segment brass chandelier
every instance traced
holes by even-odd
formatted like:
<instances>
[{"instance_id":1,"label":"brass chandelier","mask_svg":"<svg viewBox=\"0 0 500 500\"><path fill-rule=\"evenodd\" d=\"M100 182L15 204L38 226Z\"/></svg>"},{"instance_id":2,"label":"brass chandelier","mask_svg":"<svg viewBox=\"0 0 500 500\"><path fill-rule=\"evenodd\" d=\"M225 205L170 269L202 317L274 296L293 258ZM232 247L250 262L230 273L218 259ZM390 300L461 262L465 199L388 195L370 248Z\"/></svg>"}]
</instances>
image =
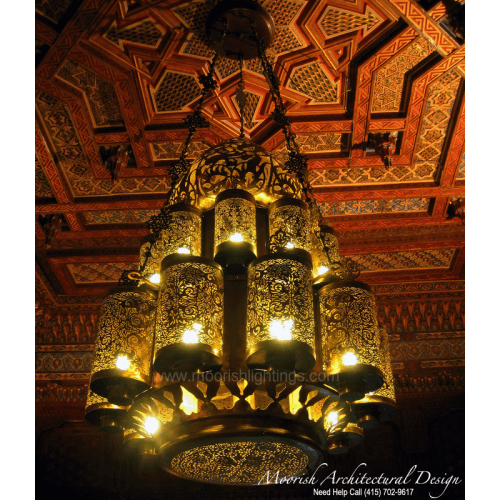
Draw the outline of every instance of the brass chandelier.
<instances>
[{"instance_id":1,"label":"brass chandelier","mask_svg":"<svg viewBox=\"0 0 500 500\"><path fill-rule=\"evenodd\" d=\"M202 96L196 111L185 119L189 132L180 158L171 169L171 188L161 211L147 223L151 233L141 244L139 270L124 272L118 286L107 294L103 302L86 407L86 419L107 432L123 432L124 446L145 454L154 454L168 472L193 480L224 484L256 484L268 474L299 475L312 471L326 453L340 454L363 441L363 429L375 427L395 414L395 396L387 334L377 321L374 295L369 286L356 280L360 271L353 261L341 259L335 230L324 224L307 177L307 158L299 152L279 91L280 83L265 52L274 37L274 22L266 10L253 0L224 0L216 5L207 19L206 34L215 52L207 75L201 76ZM240 136L215 145L191 163L187 158L188 147L198 128L208 125L201 112L206 95L217 86L213 74L219 56L239 60L241 78L237 94L241 120ZM242 61L258 57L275 106L271 116L283 130L289 159L281 165L265 149L243 137L245 98Z\"/></svg>"}]
</instances>

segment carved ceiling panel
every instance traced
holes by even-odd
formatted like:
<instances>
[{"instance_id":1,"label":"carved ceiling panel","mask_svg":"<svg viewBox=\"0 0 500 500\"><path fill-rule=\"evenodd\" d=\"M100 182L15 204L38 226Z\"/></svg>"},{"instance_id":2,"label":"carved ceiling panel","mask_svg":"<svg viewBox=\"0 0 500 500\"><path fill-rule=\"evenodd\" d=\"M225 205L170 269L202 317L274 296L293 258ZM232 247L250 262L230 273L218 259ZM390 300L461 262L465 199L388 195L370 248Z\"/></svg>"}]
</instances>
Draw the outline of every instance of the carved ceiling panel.
<instances>
[{"instance_id":1,"label":"carved ceiling panel","mask_svg":"<svg viewBox=\"0 0 500 500\"><path fill-rule=\"evenodd\" d=\"M281 92L300 148L309 158L309 177L326 220L338 230L342 254L359 260L370 283L437 282L463 279L465 235L461 220L446 217L449 201L465 194L465 168L464 43L442 26L447 12L442 2L430 2L431 8L413 0L267 0L263 3L276 21L276 37L268 52L281 83ZM36 140L35 173L37 275L50 300L58 304L98 304L102 293L115 283L121 269L136 264L139 242L148 232L144 222L161 207L170 182L168 168L180 155L187 132L183 119L194 110L201 96L200 76L206 75L213 52L206 39L203 26L215 0L160 0L130 2L106 0L37 0L35 4L36 24ZM220 60L214 73L219 87L207 96L203 113L210 126L198 131L188 151L189 159L239 133L239 109L236 97L239 67L237 61ZM243 114L245 136L269 149L279 162L287 159L284 137L268 115L274 110L259 60L244 61L245 91L249 102ZM398 139L392 166L387 169L371 145L372 133L393 132ZM45 244L45 233L38 216L48 217L62 214L68 229L56 235L49 249ZM108 159L121 145L128 154L128 161L113 182Z\"/></svg>"}]
</instances>

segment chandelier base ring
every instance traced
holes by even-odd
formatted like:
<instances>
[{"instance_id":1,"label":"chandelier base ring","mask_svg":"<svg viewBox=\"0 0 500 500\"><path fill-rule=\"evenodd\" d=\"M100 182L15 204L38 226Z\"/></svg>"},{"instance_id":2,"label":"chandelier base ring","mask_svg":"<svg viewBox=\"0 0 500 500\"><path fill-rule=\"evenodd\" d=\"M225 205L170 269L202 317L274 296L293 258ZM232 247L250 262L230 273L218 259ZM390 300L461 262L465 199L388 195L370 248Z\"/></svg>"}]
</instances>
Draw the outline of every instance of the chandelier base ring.
<instances>
[{"instance_id":1,"label":"chandelier base ring","mask_svg":"<svg viewBox=\"0 0 500 500\"><path fill-rule=\"evenodd\" d=\"M175 475L198 481L221 484L255 485L262 479L266 482L268 469L272 475L280 469L280 475L300 475L308 469L314 469L323 457L323 450L326 444L321 433L295 420L271 416L264 410L258 410L255 415L237 416L231 415L200 419L184 423L169 431L167 442L161 446L158 451L160 462L166 470ZM234 454L242 457L237 464L233 461Z\"/></svg>"}]
</instances>

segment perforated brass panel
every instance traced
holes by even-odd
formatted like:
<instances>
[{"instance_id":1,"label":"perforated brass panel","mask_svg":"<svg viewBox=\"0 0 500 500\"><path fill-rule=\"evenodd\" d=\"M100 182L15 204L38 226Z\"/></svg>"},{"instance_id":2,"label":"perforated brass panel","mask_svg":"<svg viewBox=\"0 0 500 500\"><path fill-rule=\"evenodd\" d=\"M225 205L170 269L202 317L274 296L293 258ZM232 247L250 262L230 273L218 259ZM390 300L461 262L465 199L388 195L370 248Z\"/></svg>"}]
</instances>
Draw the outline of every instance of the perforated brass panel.
<instances>
[{"instance_id":1,"label":"perforated brass panel","mask_svg":"<svg viewBox=\"0 0 500 500\"><path fill-rule=\"evenodd\" d=\"M159 274L160 270L161 262L164 256L163 245L162 241L158 241L155 243L152 241L145 241L140 248L140 257L139 270L143 265L146 260L146 264L142 273L142 277L146 280L149 280L153 274ZM147 258L147 253L150 249L151 254L149 258Z\"/></svg>"},{"instance_id":2,"label":"perforated brass panel","mask_svg":"<svg viewBox=\"0 0 500 500\"><path fill-rule=\"evenodd\" d=\"M383 373L384 383L378 390L374 391L374 396L381 396L389 399L394 402L396 401L395 392L394 379L391 362L389 340L387 331L383 325L380 329L381 344L382 350L383 363L381 369Z\"/></svg>"},{"instance_id":3,"label":"perforated brass panel","mask_svg":"<svg viewBox=\"0 0 500 500\"><path fill-rule=\"evenodd\" d=\"M117 355L126 355L131 362L130 368L122 372L125 377L143 381L149 384L152 346L153 341L156 306L155 296L148 291L126 287L121 291L119 287L113 291L104 299L99 323L99 332L96 339L91 378L100 371L116 369Z\"/></svg>"},{"instance_id":4,"label":"perforated brass panel","mask_svg":"<svg viewBox=\"0 0 500 500\"><path fill-rule=\"evenodd\" d=\"M228 188L242 189L253 195L257 201L267 204L285 195L300 198L301 188L296 178L286 173L282 165L271 158L271 154L262 147L245 139L233 138L217 145L207 150L194 162L187 173L173 190L169 203L188 202L202 208L212 207L217 195Z\"/></svg>"},{"instance_id":5,"label":"perforated brass panel","mask_svg":"<svg viewBox=\"0 0 500 500\"><path fill-rule=\"evenodd\" d=\"M308 455L301 449L293 445L268 441L261 442L249 441L238 441L230 443L220 443L195 447L180 453L172 459L171 466L174 471L180 475L196 480L228 484L256 484L262 479L265 485L268 471L271 477L279 471L280 476L297 475L304 471L309 461Z\"/></svg>"},{"instance_id":6,"label":"perforated brass panel","mask_svg":"<svg viewBox=\"0 0 500 500\"><path fill-rule=\"evenodd\" d=\"M301 249L310 253L311 251L311 243L309 217L307 205L294 200L281 199L271 205L269 213L269 225L270 239L281 239L284 247L288 244L293 244L293 248Z\"/></svg>"},{"instance_id":7,"label":"perforated brass panel","mask_svg":"<svg viewBox=\"0 0 500 500\"><path fill-rule=\"evenodd\" d=\"M222 272L216 263L211 264L206 259L190 257L191 261L180 262L162 268L161 279L161 285L158 301L155 347L155 354L163 347L182 342L187 331L197 332L197 342L209 345L220 352L222 348L223 302L223 281ZM195 325L201 325L200 329Z\"/></svg>"},{"instance_id":8,"label":"perforated brass panel","mask_svg":"<svg viewBox=\"0 0 500 500\"><path fill-rule=\"evenodd\" d=\"M291 329L292 339L306 343L314 350L314 326L313 297L311 279L311 267L305 262L276 253L259 259L250 265L248 272L248 306L247 329L247 348L250 349L259 342L273 339L270 332L271 322L275 320L282 321L294 320Z\"/></svg>"},{"instance_id":9,"label":"perforated brass panel","mask_svg":"<svg viewBox=\"0 0 500 500\"><path fill-rule=\"evenodd\" d=\"M353 348L357 351L358 364L371 365L381 370L384 362L381 353L376 314L375 298L372 292L360 286L363 284L353 283L347 286L327 285L319 291L322 331L323 364L325 370L331 369L333 374L343 370L342 357L346 348Z\"/></svg>"},{"instance_id":10,"label":"perforated brass panel","mask_svg":"<svg viewBox=\"0 0 500 500\"><path fill-rule=\"evenodd\" d=\"M215 209L215 249L219 245L230 240L231 236L237 233L241 236L243 241L255 247L256 243L256 211L255 204L248 200L238 197L231 197L217 202Z\"/></svg>"},{"instance_id":11,"label":"perforated brass panel","mask_svg":"<svg viewBox=\"0 0 500 500\"><path fill-rule=\"evenodd\" d=\"M161 238L163 245L163 257L177 253L180 247L184 247L188 249L191 255L201 256L201 216L193 211L180 208L169 213L168 218L168 229L161 232Z\"/></svg>"}]
</instances>

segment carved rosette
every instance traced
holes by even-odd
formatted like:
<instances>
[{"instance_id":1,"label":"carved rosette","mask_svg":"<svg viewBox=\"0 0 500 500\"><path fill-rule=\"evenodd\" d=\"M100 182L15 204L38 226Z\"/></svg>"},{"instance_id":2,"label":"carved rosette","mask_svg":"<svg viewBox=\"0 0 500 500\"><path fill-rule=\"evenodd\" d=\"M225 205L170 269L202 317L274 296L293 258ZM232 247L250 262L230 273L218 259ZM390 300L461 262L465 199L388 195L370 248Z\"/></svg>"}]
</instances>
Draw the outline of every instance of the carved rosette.
<instances>
[{"instance_id":1,"label":"carved rosette","mask_svg":"<svg viewBox=\"0 0 500 500\"><path fill-rule=\"evenodd\" d=\"M284 243L285 248L294 248L303 250L311 254L311 245L309 216L307 206L305 203L299 200L288 198L282 198L271 205L269 211L269 231L271 244L278 235L283 234L286 240Z\"/></svg>"},{"instance_id":2,"label":"carved rosette","mask_svg":"<svg viewBox=\"0 0 500 500\"><path fill-rule=\"evenodd\" d=\"M108 370L112 370L113 376L119 375L126 379L132 379L149 384L151 377L151 358L156 310L156 300L154 294L142 288L127 286L114 288L103 301L99 324L99 330L96 340L94 351L94 359L91 374L91 382L102 377ZM129 368L125 370L117 369L117 356L125 356L130 362Z\"/></svg>"},{"instance_id":3,"label":"carved rosette","mask_svg":"<svg viewBox=\"0 0 500 500\"><path fill-rule=\"evenodd\" d=\"M260 342L276 339L271 335L271 328L273 321L277 321L286 326L285 322L290 322L291 340L301 341L314 349L314 320L313 297L311 277L311 266L307 260L286 254L275 253L263 256L252 263L249 267L248 273L247 348L250 349Z\"/></svg>"},{"instance_id":4,"label":"carved rosette","mask_svg":"<svg viewBox=\"0 0 500 500\"><path fill-rule=\"evenodd\" d=\"M340 286L334 283L321 288L319 292L321 322L323 361L325 371L335 374L344 370L342 358L346 351L351 350L356 354L358 364L371 366L382 370L385 362L381 350L376 313L375 299L373 293L367 285L356 282L351 282Z\"/></svg>"},{"instance_id":5,"label":"carved rosette","mask_svg":"<svg viewBox=\"0 0 500 500\"><path fill-rule=\"evenodd\" d=\"M162 242L163 254L163 258L173 254L178 253L180 248L186 248L192 256L201 256L201 211L192 205L182 204L170 206L168 216L168 227L160 232L160 237Z\"/></svg>"},{"instance_id":6,"label":"carved rosette","mask_svg":"<svg viewBox=\"0 0 500 500\"><path fill-rule=\"evenodd\" d=\"M210 346L213 351L220 353L222 349L223 315L223 277L221 268L215 263L202 257L186 256L179 256L169 257L162 265L161 284L158 300L157 319L155 345L155 357L159 350L167 346L184 343L204 344Z\"/></svg>"}]
</instances>

